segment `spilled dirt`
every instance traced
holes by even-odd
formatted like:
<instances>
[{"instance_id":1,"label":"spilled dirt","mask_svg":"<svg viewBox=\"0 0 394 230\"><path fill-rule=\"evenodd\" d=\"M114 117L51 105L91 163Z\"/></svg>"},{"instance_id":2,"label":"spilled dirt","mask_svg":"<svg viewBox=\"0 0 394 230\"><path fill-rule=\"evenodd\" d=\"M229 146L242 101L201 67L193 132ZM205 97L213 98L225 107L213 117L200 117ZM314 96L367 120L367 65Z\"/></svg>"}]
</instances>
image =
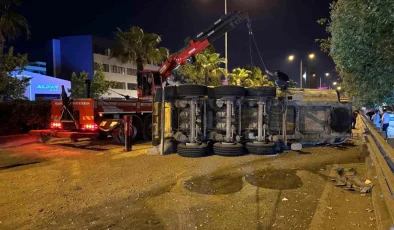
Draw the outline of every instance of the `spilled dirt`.
<instances>
[{"instance_id":1,"label":"spilled dirt","mask_svg":"<svg viewBox=\"0 0 394 230\"><path fill-rule=\"evenodd\" d=\"M334 164L364 164L363 146L356 143L345 148L321 147L304 149L310 154L290 152L271 157L249 155L235 158L212 156L201 158L183 158L175 154L166 156L147 156L145 151L150 144L140 144L133 146L133 152L124 153L121 147L108 143L104 145L94 142L72 143L66 141L49 144L33 144L0 149L0 162L0 229L294 229L308 229L316 212L320 209L319 202L327 183ZM341 213L348 213L346 217L359 225L359 229L374 229L373 221L369 220L366 215L374 216L373 212L362 215L363 221L355 215L346 211L353 203L362 209L371 208L370 193L361 198L359 194L340 191L330 207L341 209ZM326 229L349 229L346 224L341 226L328 224Z\"/></svg>"}]
</instances>

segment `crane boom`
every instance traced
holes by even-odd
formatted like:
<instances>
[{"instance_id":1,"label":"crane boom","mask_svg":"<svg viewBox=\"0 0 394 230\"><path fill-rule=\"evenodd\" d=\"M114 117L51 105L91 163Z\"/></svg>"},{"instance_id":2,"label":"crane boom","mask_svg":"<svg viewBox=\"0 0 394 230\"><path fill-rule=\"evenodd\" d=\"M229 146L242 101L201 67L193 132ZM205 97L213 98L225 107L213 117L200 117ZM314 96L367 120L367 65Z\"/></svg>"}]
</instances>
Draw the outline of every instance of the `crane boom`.
<instances>
[{"instance_id":1,"label":"crane boom","mask_svg":"<svg viewBox=\"0 0 394 230\"><path fill-rule=\"evenodd\" d=\"M164 63L158 70L162 77L162 81L164 81L171 76L171 72L180 66L185 64L189 59L199 53L220 37L237 26L241 22L248 18L248 16L244 15L242 11L235 11L224 15L212 25L202 32L200 33L189 42L189 46L179 52L175 54L170 55Z\"/></svg>"}]
</instances>

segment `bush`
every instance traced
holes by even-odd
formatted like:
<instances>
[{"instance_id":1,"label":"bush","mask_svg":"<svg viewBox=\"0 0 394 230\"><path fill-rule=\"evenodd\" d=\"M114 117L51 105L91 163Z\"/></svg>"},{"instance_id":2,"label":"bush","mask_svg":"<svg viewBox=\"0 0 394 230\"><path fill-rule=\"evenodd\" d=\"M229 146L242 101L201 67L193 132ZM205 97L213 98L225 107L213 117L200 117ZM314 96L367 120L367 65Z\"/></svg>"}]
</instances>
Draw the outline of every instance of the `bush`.
<instances>
[{"instance_id":1,"label":"bush","mask_svg":"<svg viewBox=\"0 0 394 230\"><path fill-rule=\"evenodd\" d=\"M44 129L49 127L51 110L51 101L38 101L16 100L12 100L14 101L0 102L0 136L6 135L23 134L27 132L32 129Z\"/></svg>"}]
</instances>

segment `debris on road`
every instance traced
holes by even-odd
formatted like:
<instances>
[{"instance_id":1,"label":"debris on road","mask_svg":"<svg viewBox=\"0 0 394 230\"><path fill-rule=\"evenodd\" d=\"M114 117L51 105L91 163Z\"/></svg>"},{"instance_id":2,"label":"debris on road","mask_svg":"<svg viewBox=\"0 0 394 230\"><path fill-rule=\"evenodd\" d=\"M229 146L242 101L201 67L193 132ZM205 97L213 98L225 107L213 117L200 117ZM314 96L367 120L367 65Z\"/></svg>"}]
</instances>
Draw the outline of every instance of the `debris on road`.
<instances>
[{"instance_id":1,"label":"debris on road","mask_svg":"<svg viewBox=\"0 0 394 230\"><path fill-rule=\"evenodd\" d=\"M358 175L355 169L353 168L337 168L336 170L338 174L338 178L333 178L330 180L336 182L336 187L342 187L342 189L350 191L358 191L362 193L370 193L372 189L373 185L373 183L369 180L361 180Z\"/></svg>"}]
</instances>

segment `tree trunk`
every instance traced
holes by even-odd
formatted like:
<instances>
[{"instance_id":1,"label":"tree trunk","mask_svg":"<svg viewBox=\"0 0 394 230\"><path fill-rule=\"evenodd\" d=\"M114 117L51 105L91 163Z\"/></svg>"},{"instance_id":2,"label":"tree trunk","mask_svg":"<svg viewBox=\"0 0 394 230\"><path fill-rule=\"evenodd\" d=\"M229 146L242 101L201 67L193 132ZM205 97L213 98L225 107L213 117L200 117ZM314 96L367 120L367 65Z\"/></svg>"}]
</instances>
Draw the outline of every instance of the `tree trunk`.
<instances>
[{"instance_id":1,"label":"tree trunk","mask_svg":"<svg viewBox=\"0 0 394 230\"><path fill-rule=\"evenodd\" d=\"M0 30L0 52L2 53L4 49L5 39L5 38L2 32Z\"/></svg>"},{"instance_id":2,"label":"tree trunk","mask_svg":"<svg viewBox=\"0 0 394 230\"><path fill-rule=\"evenodd\" d=\"M137 68L137 72L139 72L143 70L144 68L143 62L142 62L141 58L137 58L136 62Z\"/></svg>"}]
</instances>

